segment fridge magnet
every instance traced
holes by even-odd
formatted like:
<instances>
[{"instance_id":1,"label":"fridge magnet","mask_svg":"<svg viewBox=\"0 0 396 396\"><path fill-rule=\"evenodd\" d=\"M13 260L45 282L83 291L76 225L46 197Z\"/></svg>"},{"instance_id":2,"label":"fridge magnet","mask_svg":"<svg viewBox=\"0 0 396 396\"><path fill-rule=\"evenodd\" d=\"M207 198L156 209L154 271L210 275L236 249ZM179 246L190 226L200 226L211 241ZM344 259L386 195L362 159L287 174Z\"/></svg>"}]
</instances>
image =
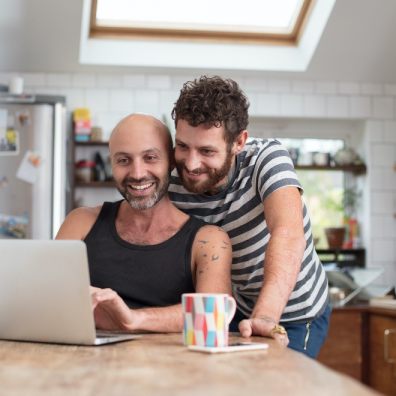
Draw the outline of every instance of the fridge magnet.
<instances>
[{"instance_id":1,"label":"fridge magnet","mask_svg":"<svg viewBox=\"0 0 396 396\"><path fill-rule=\"evenodd\" d=\"M30 113L28 110L25 110L21 111L17 111L15 114L17 120L20 125L20 126L25 127L30 125L31 123L31 118Z\"/></svg>"},{"instance_id":2,"label":"fridge magnet","mask_svg":"<svg viewBox=\"0 0 396 396\"><path fill-rule=\"evenodd\" d=\"M0 155L18 155L19 153L19 133L13 128L8 128L2 129L0 126Z\"/></svg>"},{"instance_id":3,"label":"fridge magnet","mask_svg":"<svg viewBox=\"0 0 396 396\"><path fill-rule=\"evenodd\" d=\"M0 213L0 237L15 238L21 239L26 238L27 234L27 230L29 222L29 219L27 215L18 216L3 214Z\"/></svg>"},{"instance_id":4,"label":"fridge magnet","mask_svg":"<svg viewBox=\"0 0 396 396\"><path fill-rule=\"evenodd\" d=\"M16 177L22 180L32 184L36 182L38 176L39 170L41 163L41 158L38 154L31 151L27 151L24 156L20 164L16 174Z\"/></svg>"},{"instance_id":5,"label":"fridge magnet","mask_svg":"<svg viewBox=\"0 0 396 396\"><path fill-rule=\"evenodd\" d=\"M2 176L1 178L0 176L0 189L7 187L9 182L7 177L6 176Z\"/></svg>"}]
</instances>

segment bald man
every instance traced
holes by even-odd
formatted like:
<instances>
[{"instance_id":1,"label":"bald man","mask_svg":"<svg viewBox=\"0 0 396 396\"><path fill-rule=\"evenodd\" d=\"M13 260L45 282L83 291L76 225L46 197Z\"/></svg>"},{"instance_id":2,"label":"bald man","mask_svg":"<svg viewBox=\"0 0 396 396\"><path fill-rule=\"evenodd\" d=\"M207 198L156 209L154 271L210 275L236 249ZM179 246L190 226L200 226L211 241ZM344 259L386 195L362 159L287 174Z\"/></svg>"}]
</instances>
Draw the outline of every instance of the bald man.
<instances>
[{"instance_id":1,"label":"bald man","mask_svg":"<svg viewBox=\"0 0 396 396\"><path fill-rule=\"evenodd\" d=\"M114 203L106 202L102 206L77 208L68 214L57 235L56 239L77 239L85 241L88 252L92 297L96 327L105 330L177 332L182 330L181 294L189 292L208 292L231 293L230 282L231 246L228 236L221 228L207 224L182 212L171 203L167 193L170 173L173 167L172 156L172 141L169 131L162 122L148 115L132 114L121 120L112 132L109 143L110 157L115 184L124 199Z\"/></svg>"}]
</instances>

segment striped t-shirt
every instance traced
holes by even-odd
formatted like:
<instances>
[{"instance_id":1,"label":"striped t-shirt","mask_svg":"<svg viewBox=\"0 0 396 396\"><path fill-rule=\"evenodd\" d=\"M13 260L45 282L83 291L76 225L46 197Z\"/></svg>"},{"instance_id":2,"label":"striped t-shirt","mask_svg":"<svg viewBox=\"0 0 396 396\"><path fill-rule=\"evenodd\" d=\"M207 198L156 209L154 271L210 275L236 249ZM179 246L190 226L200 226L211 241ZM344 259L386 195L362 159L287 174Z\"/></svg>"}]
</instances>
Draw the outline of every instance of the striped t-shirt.
<instances>
[{"instance_id":1,"label":"striped t-shirt","mask_svg":"<svg viewBox=\"0 0 396 396\"><path fill-rule=\"evenodd\" d=\"M232 272L231 276L234 296L241 312L248 317L251 313L256 302L262 285L265 254L270 235L266 223L263 202L273 191L286 186L294 186L302 190L287 150L276 139L261 139L249 138L242 152L237 155L234 175L225 189L213 196L188 192L182 185L176 170L172 174L169 195L174 204L186 213L222 227L228 234L232 242L233 252ZM303 200L303 212L306 246L301 267L296 284L282 315L281 322L301 321L314 318L323 312L328 302L328 287L325 272L314 248L310 219Z\"/></svg>"}]
</instances>

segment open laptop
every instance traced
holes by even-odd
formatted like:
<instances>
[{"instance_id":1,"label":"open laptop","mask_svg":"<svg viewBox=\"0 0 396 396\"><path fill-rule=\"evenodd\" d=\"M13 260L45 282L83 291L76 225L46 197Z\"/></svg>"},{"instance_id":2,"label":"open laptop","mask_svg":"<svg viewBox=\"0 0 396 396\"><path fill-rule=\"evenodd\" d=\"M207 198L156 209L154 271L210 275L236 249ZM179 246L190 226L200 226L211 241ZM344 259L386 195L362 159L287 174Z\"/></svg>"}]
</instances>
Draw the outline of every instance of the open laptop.
<instances>
[{"instance_id":1,"label":"open laptop","mask_svg":"<svg viewBox=\"0 0 396 396\"><path fill-rule=\"evenodd\" d=\"M0 243L0 339L83 345L100 345L134 339L141 336L134 334L107 332L96 333L90 294L89 289L90 282L86 246L82 241L49 240L12 240L2 239Z\"/></svg>"}]
</instances>

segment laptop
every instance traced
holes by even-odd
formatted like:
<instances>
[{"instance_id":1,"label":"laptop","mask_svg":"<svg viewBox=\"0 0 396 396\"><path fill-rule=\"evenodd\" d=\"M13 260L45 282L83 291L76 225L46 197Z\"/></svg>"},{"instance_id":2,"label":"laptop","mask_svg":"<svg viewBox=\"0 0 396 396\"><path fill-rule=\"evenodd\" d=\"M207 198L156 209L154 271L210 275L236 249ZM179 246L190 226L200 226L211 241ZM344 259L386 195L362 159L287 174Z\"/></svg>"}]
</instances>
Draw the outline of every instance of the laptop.
<instances>
[{"instance_id":1,"label":"laptop","mask_svg":"<svg viewBox=\"0 0 396 396\"><path fill-rule=\"evenodd\" d=\"M89 288L90 284L86 246L83 241L61 240L16 240L2 239L0 243L0 339L81 345L100 345L135 339L141 335L119 332L96 332Z\"/></svg>"}]
</instances>

